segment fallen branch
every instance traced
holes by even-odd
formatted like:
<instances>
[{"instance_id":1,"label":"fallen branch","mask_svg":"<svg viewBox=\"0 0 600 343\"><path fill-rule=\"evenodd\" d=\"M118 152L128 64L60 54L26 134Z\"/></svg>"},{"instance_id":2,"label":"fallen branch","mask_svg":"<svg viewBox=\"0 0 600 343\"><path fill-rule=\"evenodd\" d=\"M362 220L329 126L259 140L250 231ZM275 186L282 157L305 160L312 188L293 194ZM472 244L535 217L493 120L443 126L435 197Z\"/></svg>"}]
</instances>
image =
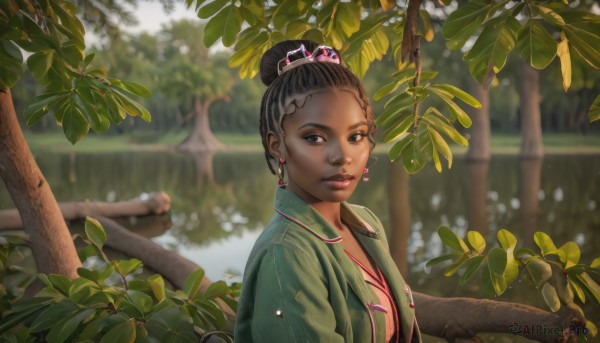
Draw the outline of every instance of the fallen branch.
<instances>
[{"instance_id":1,"label":"fallen branch","mask_svg":"<svg viewBox=\"0 0 600 343\"><path fill-rule=\"evenodd\" d=\"M570 330L570 326L583 327L585 320L581 313L566 306L562 306L561 311L554 313L548 312L535 307L522 304L461 297L449 298L435 297L415 292L414 296L417 319L421 331L427 334L444 338L451 342L480 342L479 338L474 336L478 333L511 333L542 342L577 342L577 335Z\"/></svg>"},{"instance_id":2,"label":"fallen branch","mask_svg":"<svg viewBox=\"0 0 600 343\"><path fill-rule=\"evenodd\" d=\"M171 203L169 195L164 192L157 192L135 198L130 200L119 202L99 202L91 201L58 203L65 220L83 219L87 216L119 217L132 216L139 216L151 214L161 214L169 211ZM17 209L8 209L4 210L0 210L0 230L18 230L23 228L23 224L21 218Z\"/></svg>"}]
</instances>

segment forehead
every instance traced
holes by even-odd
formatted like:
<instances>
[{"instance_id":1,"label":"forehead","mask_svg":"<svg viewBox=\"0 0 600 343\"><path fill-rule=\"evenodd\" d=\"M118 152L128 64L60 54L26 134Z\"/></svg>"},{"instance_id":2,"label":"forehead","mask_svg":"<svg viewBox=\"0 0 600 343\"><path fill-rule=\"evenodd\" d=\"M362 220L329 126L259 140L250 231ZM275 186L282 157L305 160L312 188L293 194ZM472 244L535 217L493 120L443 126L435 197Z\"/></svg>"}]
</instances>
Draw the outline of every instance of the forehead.
<instances>
[{"instance_id":1,"label":"forehead","mask_svg":"<svg viewBox=\"0 0 600 343\"><path fill-rule=\"evenodd\" d=\"M347 119L357 121L367 118L366 112L361 105L358 96L355 91L349 90L323 90L315 92L294 95L286 99L283 111L286 115L286 121L294 119L299 120L323 121Z\"/></svg>"}]
</instances>

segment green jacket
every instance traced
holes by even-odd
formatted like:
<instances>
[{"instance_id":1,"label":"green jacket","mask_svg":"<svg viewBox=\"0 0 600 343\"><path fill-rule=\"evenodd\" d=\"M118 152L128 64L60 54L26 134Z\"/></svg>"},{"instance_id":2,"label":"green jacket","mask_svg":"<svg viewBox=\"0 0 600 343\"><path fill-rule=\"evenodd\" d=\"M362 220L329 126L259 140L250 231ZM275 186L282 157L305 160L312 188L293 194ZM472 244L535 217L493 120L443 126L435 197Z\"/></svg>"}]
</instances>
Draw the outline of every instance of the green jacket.
<instances>
[{"instance_id":1,"label":"green jacket","mask_svg":"<svg viewBox=\"0 0 600 343\"><path fill-rule=\"evenodd\" d=\"M377 304L379 300L371 287L365 283L361 270L346 256L341 243L341 238L333 227L313 208L296 195L279 187L275 195L275 208L277 212L255 243L246 266L242 290L239 301L235 331L235 342L384 342L386 333L384 314L370 309L369 304ZM361 206L342 203L341 215L344 222L357 232L357 238L384 274L393 292L400 314L403 342L420 342L421 338L415 317L411 291L404 281L389 253L384 231L380 221L371 211ZM373 231L367 230L369 224Z\"/></svg>"}]
</instances>

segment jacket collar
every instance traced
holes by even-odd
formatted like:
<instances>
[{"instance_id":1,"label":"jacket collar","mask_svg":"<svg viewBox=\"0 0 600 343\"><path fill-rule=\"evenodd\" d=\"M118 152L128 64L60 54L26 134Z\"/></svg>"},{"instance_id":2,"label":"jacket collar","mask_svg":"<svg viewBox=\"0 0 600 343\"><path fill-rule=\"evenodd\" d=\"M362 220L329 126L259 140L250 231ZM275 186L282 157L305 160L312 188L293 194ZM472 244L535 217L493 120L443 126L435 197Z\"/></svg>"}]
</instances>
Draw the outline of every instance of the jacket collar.
<instances>
[{"instance_id":1,"label":"jacket collar","mask_svg":"<svg viewBox=\"0 0 600 343\"><path fill-rule=\"evenodd\" d=\"M338 243L342 241L342 238L327 220L315 209L294 193L286 190L282 185L276 189L275 196L275 210L281 215L297 224L321 240L326 243ZM363 235L373 238L377 238L377 233L351 209L348 203L342 202L340 211L343 221L352 229Z\"/></svg>"}]
</instances>

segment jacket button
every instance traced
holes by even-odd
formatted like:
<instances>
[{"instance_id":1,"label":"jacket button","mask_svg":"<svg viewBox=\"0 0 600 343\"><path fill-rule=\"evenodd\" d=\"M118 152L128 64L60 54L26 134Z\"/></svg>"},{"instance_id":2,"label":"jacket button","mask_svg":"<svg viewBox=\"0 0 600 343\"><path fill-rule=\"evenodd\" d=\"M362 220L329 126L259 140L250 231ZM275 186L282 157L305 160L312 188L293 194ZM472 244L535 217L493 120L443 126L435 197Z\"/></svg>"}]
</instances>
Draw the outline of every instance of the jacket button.
<instances>
[{"instance_id":1,"label":"jacket button","mask_svg":"<svg viewBox=\"0 0 600 343\"><path fill-rule=\"evenodd\" d=\"M283 311L279 309L275 311L276 316L277 316L281 318L283 318Z\"/></svg>"}]
</instances>

